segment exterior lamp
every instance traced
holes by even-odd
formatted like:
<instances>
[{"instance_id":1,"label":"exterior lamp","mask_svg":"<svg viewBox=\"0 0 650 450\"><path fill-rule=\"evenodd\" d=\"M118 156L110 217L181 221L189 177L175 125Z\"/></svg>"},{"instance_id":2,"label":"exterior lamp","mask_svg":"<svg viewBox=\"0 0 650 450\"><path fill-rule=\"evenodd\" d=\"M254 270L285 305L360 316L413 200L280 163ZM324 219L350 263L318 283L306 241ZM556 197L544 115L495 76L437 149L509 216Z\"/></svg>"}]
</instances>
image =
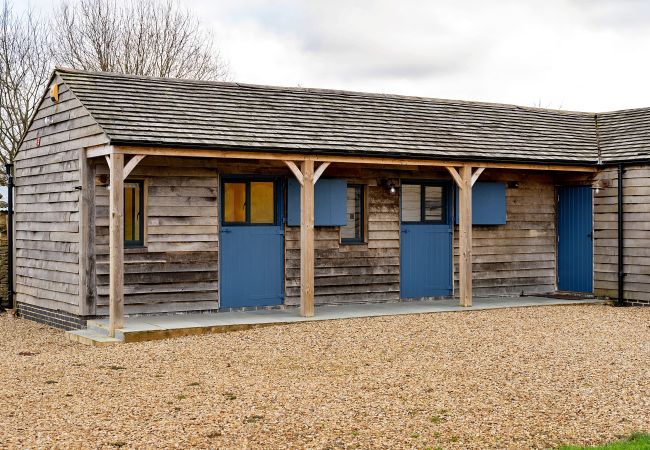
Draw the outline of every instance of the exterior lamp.
<instances>
[{"instance_id":1,"label":"exterior lamp","mask_svg":"<svg viewBox=\"0 0 650 450\"><path fill-rule=\"evenodd\" d=\"M394 194L397 192L397 188L398 184L395 180L387 179L380 179L378 185L381 187L387 190L390 194Z\"/></svg>"}]
</instances>

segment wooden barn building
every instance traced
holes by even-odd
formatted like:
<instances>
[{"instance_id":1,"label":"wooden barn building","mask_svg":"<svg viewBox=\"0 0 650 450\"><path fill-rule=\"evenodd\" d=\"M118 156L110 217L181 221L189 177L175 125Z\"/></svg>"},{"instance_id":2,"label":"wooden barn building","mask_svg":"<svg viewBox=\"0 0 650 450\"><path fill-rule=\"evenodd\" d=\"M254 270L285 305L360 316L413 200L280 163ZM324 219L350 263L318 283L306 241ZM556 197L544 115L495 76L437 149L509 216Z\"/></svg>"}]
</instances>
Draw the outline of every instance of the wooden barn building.
<instances>
[{"instance_id":1,"label":"wooden barn building","mask_svg":"<svg viewBox=\"0 0 650 450\"><path fill-rule=\"evenodd\" d=\"M295 314L314 315L314 305L381 302L457 297L461 305L471 306L473 297L537 295L567 291L613 298L629 304L650 304L650 109L597 113L559 111L509 105L339 91L152 78L57 69L24 139L15 163L15 304L20 316L70 329L84 327L87 319L110 316L111 330L121 328L125 316L297 306Z\"/></svg>"}]
</instances>

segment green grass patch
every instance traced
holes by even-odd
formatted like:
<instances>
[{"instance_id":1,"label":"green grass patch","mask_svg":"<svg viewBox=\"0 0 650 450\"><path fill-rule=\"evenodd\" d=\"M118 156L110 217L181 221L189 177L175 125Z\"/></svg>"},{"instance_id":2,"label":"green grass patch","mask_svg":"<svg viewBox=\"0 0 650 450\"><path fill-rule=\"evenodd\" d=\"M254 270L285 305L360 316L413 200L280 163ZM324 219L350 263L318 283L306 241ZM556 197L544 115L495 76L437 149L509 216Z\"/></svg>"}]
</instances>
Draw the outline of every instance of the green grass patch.
<instances>
[{"instance_id":1,"label":"green grass patch","mask_svg":"<svg viewBox=\"0 0 650 450\"><path fill-rule=\"evenodd\" d=\"M650 449L650 434L642 433L636 433L625 439L619 440L605 445L589 447L575 446L563 446L558 448L558 450L645 450Z\"/></svg>"}]
</instances>

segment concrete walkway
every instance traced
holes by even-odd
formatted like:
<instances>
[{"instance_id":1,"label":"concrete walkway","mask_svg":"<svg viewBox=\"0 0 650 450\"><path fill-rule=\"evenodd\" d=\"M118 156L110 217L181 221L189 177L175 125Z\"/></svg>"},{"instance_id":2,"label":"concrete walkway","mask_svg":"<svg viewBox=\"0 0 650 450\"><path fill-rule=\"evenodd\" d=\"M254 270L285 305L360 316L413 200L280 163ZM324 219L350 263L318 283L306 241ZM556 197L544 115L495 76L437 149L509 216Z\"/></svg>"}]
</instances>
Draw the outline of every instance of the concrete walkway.
<instances>
[{"instance_id":1,"label":"concrete walkway","mask_svg":"<svg viewBox=\"0 0 650 450\"><path fill-rule=\"evenodd\" d=\"M89 321L87 330L72 331L67 333L70 339L93 345L107 345L124 342L134 342L184 336L243 330L256 327L314 321L318 321L413 314L462 311L469 311L521 307L599 303L604 301L592 298L572 300L542 297L491 297L487 298L474 298L472 308L459 307L457 299L389 303L337 305L316 307L314 316L309 318L301 317L298 308L293 308L226 312L204 314L163 315L126 318L124 327L116 331L115 339L108 338L108 319Z\"/></svg>"}]
</instances>

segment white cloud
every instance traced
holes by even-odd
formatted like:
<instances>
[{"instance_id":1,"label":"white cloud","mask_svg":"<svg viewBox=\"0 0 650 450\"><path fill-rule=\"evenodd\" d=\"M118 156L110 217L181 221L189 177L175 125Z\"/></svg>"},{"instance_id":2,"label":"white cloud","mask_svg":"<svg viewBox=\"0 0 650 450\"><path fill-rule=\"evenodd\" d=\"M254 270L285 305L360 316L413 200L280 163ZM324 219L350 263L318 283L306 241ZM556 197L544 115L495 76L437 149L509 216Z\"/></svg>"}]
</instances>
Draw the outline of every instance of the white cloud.
<instances>
[{"instance_id":1,"label":"white cloud","mask_svg":"<svg viewBox=\"0 0 650 450\"><path fill-rule=\"evenodd\" d=\"M632 107L650 106L650 89L646 88L650 64L646 55L650 44L650 3L645 0L459 0L453 1L431 0L182 0L182 4L193 10L215 33L223 53L230 63L235 81L385 92L437 97L492 101L531 105L536 104L567 109L598 111ZM52 7L43 0L33 0L33 6L46 11Z\"/></svg>"}]
</instances>

